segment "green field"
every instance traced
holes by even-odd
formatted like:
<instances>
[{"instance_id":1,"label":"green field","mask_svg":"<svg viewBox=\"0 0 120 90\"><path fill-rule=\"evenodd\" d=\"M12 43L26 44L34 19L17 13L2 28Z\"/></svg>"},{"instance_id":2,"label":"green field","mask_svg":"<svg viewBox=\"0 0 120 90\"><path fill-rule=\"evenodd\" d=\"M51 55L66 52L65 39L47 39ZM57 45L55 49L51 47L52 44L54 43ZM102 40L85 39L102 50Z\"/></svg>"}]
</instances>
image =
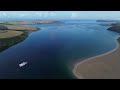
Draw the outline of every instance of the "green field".
<instances>
[{"instance_id":1,"label":"green field","mask_svg":"<svg viewBox=\"0 0 120 90\"><path fill-rule=\"evenodd\" d=\"M18 36L24 33L20 31L16 31L10 30L12 31L7 30L4 32L0 33L0 39L3 38L9 38Z\"/></svg>"}]
</instances>

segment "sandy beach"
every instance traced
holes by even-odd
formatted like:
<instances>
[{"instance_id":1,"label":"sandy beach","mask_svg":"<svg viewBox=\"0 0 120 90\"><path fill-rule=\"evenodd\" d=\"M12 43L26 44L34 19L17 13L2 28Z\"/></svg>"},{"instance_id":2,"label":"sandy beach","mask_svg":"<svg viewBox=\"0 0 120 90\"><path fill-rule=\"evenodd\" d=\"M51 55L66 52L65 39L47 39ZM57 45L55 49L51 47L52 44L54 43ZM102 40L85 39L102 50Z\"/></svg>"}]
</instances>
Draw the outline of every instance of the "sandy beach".
<instances>
[{"instance_id":1,"label":"sandy beach","mask_svg":"<svg viewBox=\"0 0 120 90\"><path fill-rule=\"evenodd\" d=\"M120 37L116 40L117 44L116 48L109 52L104 54L100 55L90 58L89 58L78 63L74 66L73 72L75 76L79 79L120 79L120 44L119 46L120 42Z\"/></svg>"}]
</instances>

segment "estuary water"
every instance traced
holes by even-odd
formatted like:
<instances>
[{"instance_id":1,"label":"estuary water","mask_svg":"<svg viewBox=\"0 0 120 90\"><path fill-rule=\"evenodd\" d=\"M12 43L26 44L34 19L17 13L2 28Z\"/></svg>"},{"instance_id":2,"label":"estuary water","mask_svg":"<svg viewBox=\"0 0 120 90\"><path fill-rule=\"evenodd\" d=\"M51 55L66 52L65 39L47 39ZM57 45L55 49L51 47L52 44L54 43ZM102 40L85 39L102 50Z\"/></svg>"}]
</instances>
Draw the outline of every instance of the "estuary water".
<instances>
[{"instance_id":1,"label":"estuary water","mask_svg":"<svg viewBox=\"0 0 120 90\"><path fill-rule=\"evenodd\" d=\"M16 44L12 45L8 47L0 47L0 79L73 79L75 78L72 72L72 63L76 63L78 59L84 60L83 59L105 53L115 48L117 44L116 43L116 38L120 35L117 33L106 30L110 26L106 26L98 25L103 22L97 22L93 20L64 20L60 22L62 23L47 24L43 24L39 25L38 24L34 25L29 25L31 26L41 28L41 30L34 32L30 33L27 38ZM23 67L19 67L19 64L23 62L27 62L27 64Z\"/></svg>"}]
</instances>

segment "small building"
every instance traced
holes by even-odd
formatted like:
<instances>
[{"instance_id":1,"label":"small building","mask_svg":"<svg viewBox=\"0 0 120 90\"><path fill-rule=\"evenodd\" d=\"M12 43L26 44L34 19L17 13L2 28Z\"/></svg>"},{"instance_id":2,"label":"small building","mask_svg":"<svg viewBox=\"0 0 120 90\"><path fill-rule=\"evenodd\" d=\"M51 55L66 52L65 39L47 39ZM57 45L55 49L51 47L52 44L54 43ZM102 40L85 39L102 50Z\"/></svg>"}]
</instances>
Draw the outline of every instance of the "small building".
<instances>
[{"instance_id":1,"label":"small building","mask_svg":"<svg viewBox=\"0 0 120 90\"><path fill-rule=\"evenodd\" d=\"M0 25L0 30L8 30L8 27L4 26L5 25Z\"/></svg>"},{"instance_id":2,"label":"small building","mask_svg":"<svg viewBox=\"0 0 120 90\"><path fill-rule=\"evenodd\" d=\"M8 31L8 27L4 26L5 25L0 25L0 33L2 33L6 32L7 29Z\"/></svg>"}]
</instances>

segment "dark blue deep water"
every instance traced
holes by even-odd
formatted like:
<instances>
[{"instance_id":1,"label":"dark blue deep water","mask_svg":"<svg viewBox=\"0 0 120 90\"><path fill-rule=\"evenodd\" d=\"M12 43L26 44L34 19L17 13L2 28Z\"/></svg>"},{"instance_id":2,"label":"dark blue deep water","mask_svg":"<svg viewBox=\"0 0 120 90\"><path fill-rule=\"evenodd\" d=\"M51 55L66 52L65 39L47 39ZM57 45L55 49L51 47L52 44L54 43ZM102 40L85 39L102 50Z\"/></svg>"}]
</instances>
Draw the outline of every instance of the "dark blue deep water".
<instances>
[{"instance_id":1,"label":"dark blue deep water","mask_svg":"<svg viewBox=\"0 0 120 90\"><path fill-rule=\"evenodd\" d=\"M110 26L103 26L99 25L100 21L99 23L95 21L62 21L62 23L49 24L33 25L30 26L42 28L41 29L41 30L34 32L31 33L26 39L21 42L6 49L0 52L0 79L38 79L71 79L75 78L73 74L72 75L73 63L75 63L79 59L83 60L83 59L87 58L107 52L115 48L117 44L116 43L116 39L119 35L117 33L109 31L106 29ZM19 67L19 63L25 62L23 61L27 61L28 63L27 65L21 68Z\"/></svg>"}]
</instances>

